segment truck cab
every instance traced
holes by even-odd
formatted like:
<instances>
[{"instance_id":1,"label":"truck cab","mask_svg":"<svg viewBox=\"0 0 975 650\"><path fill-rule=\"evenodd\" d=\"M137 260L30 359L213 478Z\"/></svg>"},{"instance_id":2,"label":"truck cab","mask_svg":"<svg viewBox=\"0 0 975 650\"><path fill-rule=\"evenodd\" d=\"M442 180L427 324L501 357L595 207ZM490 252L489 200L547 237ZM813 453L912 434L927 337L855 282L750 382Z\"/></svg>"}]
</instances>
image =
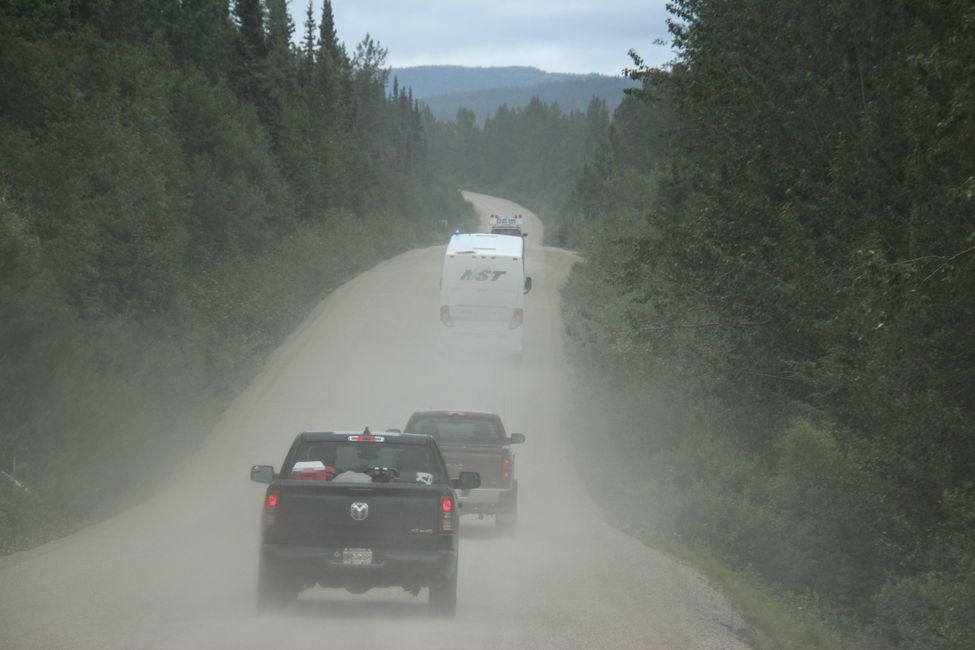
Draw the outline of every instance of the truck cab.
<instances>
[{"instance_id":1,"label":"truck cab","mask_svg":"<svg viewBox=\"0 0 975 650\"><path fill-rule=\"evenodd\" d=\"M480 484L478 488L460 491L458 495L463 515L493 516L498 530L513 534L517 518L518 482L515 473L515 454L511 446L524 443L525 435L518 433L507 433L500 417L496 414L487 412L456 410L429 410L414 412L404 428L404 432L428 435L437 441L452 477L459 477L463 472L472 471L478 473Z\"/></svg>"}]
</instances>

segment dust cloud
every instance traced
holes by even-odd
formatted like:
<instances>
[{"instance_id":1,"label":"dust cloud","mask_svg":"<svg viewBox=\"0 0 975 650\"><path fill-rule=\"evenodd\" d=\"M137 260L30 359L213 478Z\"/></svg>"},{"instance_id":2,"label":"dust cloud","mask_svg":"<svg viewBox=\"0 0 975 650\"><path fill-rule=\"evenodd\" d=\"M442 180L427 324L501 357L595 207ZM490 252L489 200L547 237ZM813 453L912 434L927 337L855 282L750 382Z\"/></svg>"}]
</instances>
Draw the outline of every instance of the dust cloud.
<instances>
[{"instance_id":1,"label":"dust cloud","mask_svg":"<svg viewBox=\"0 0 975 650\"><path fill-rule=\"evenodd\" d=\"M156 648L379 647L414 648L556 648L743 649L731 632L743 625L734 612L693 570L604 524L584 489L567 445L571 399L560 317L560 288L576 258L568 252L541 246L543 225L523 207L484 195L465 193L481 214L524 212L528 234L528 273L535 284L525 303L525 352L519 361L503 355L437 355L441 246L407 252L377 266L338 289L282 344L250 387L233 403L198 452L174 470L169 488L135 508L71 536L24 553L0 559L0 647L12 649ZM516 448L520 503L517 535L497 536L490 519L463 518L457 618L444 621L427 616L425 590L416 598L399 589L374 590L361 595L318 589L305 592L294 606L276 614L258 614L254 603L262 486L248 482L248 466L258 462L279 465L295 433L305 430L401 428L412 411L429 407L498 411L508 430L526 433L527 443Z\"/></svg>"}]
</instances>

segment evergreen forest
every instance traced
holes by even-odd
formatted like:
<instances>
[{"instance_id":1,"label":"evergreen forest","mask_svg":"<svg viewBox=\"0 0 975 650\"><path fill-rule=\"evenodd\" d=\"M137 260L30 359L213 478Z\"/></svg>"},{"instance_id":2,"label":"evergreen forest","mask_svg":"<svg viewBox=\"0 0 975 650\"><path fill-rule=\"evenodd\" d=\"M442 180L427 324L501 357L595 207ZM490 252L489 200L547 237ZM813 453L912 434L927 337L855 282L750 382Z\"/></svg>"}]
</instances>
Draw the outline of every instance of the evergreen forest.
<instances>
[{"instance_id":1,"label":"evergreen forest","mask_svg":"<svg viewBox=\"0 0 975 650\"><path fill-rule=\"evenodd\" d=\"M501 108L481 127L462 109L454 122L429 128L434 161L464 183L532 205L545 220L547 243L583 253L563 294L565 326L576 370L578 457L600 477L591 487L618 524L637 536L734 575L742 597L774 601L751 605L757 647L958 650L975 647L975 197L975 6L962 0L736 2L676 0L669 9L675 60L663 69L647 66L633 50L630 76L641 83L609 118L597 99L586 112L564 113L556 103Z\"/></svg>"},{"instance_id":2,"label":"evergreen forest","mask_svg":"<svg viewBox=\"0 0 975 650\"><path fill-rule=\"evenodd\" d=\"M975 647L975 137L975 6L969 0L671 1L672 63L656 69L631 50L633 87L613 112L597 97L582 112L539 100L502 107L481 122L469 107L443 122L388 74L383 47L367 35L351 53L339 43L329 1L318 16L308 7L298 36L283 0L64 0L48 3L14 0L0 6L0 428L0 554L36 545L124 505L98 476L147 489L139 458L176 459L198 442L217 413L324 294L381 259L476 223L456 188L492 193L523 203L543 217L547 242L581 254L563 292L565 333L574 373L577 457L599 477L589 488L620 528L724 575L755 624L755 649L962 650Z\"/></svg>"},{"instance_id":3,"label":"evergreen forest","mask_svg":"<svg viewBox=\"0 0 975 650\"><path fill-rule=\"evenodd\" d=\"M283 0L72 0L45 2L14 0L0 6L0 314L0 554L30 547L132 503L168 475L176 461L195 447L229 399L257 372L266 357L327 292L362 270L401 251L443 239L443 224L468 225L475 216L454 188L436 182L428 160L419 107L407 89L387 92L386 51L367 34L351 53L338 40L330 1L315 15L309 3L299 34Z\"/></svg>"},{"instance_id":4,"label":"evergreen forest","mask_svg":"<svg viewBox=\"0 0 975 650\"><path fill-rule=\"evenodd\" d=\"M666 522L662 535L685 547L707 550L721 562L774 588L793 613L813 616L805 635L771 647L955 650L975 647L975 214L975 4L962 0L724 2L720 0L674 0L670 27L678 56L667 70L651 69L634 52L633 77L644 83L616 113L607 139L589 161L559 211L551 213L551 243L583 250L586 261L574 273L564 295L567 333L586 377L578 389L592 427L615 421L619 435L612 451L590 443L588 452L645 481L604 487L606 502L647 517L629 524L638 534L653 522Z\"/></svg>"},{"instance_id":5,"label":"evergreen forest","mask_svg":"<svg viewBox=\"0 0 975 650\"><path fill-rule=\"evenodd\" d=\"M598 75L580 76L528 86L503 86L428 96L420 95L415 88L394 69L392 74L414 90L414 94L430 111L438 121L454 121L460 108L472 111L478 124L483 124L485 118L493 114L503 105L510 108L527 106L534 98L545 104L557 103L564 113L585 112L594 97L603 100L611 112L615 110L624 97L624 89L639 85L627 77Z\"/></svg>"}]
</instances>

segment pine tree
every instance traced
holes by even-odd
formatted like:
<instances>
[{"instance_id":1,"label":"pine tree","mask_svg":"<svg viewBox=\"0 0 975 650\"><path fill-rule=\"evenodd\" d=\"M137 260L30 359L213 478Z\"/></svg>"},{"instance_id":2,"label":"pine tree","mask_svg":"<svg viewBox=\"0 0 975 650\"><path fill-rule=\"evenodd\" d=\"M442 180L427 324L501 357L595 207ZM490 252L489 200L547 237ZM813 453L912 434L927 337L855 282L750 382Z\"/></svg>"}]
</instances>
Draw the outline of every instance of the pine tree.
<instances>
[{"instance_id":1,"label":"pine tree","mask_svg":"<svg viewBox=\"0 0 975 650\"><path fill-rule=\"evenodd\" d=\"M330 0L324 0L322 10L322 15L319 27L319 46L320 58L330 58L336 69L341 68L341 52L334 23L334 16Z\"/></svg>"},{"instance_id":2,"label":"pine tree","mask_svg":"<svg viewBox=\"0 0 975 650\"><path fill-rule=\"evenodd\" d=\"M324 0L322 8L322 13L319 28L318 51L317 56L318 84L322 98L323 111L330 116L335 116L344 130L350 130L355 111L351 75L351 64L345 48L338 40L334 22L334 17L330 0Z\"/></svg>"},{"instance_id":3,"label":"pine tree","mask_svg":"<svg viewBox=\"0 0 975 650\"><path fill-rule=\"evenodd\" d=\"M241 97L254 103L261 109L266 109L268 101L266 56L267 48L264 26L264 12L261 0L235 0L233 14L238 30L236 45L236 65L233 81L238 93Z\"/></svg>"},{"instance_id":4,"label":"pine tree","mask_svg":"<svg viewBox=\"0 0 975 650\"><path fill-rule=\"evenodd\" d=\"M308 0L306 11L306 19L304 23L305 30L303 42L303 51L305 58L309 61L313 61L315 54L315 31L317 26L314 17L313 0Z\"/></svg>"},{"instance_id":5,"label":"pine tree","mask_svg":"<svg viewBox=\"0 0 975 650\"><path fill-rule=\"evenodd\" d=\"M270 51L288 52L295 27L287 8L287 0L266 0L268 17L267 24L267 41Z\"/></svg>"},{"instance_id":6,"label":"pine tree","mask_svg":"<svg viewBox=\"0 0 975 650\"><path fill-rule=\"evenodd\" d=\"M268 49L269 77L270 88L280 90L293 83L293 60L291 42L295 27L287 8L287 0L266 0L267 12L267 30L266 41Z\"/></svg>"}]
</instances>

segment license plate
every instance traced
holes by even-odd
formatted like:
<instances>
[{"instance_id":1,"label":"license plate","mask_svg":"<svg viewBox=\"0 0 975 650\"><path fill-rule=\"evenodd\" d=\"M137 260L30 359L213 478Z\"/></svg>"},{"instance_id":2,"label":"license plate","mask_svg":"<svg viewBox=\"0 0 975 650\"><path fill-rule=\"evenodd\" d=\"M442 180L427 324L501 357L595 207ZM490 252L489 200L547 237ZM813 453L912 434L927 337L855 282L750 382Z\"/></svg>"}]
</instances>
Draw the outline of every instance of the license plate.
<instances>
[{"instance_id":1,"label":"license plate","mask_svg":"<svg viewBox=\"0 0 975 650\"><path fill-rule=\"evenodd\" d=\"M507 321L510 317L508 310L486 307L482 308L474 307L461 307L456 310L456 319L478 321Z\"/></svg>"},{"instance_id":2,"label":"license plate","mask_svg":"<svg viewBox=\"0 0 975 650\"><path fill-rule=\"evenodd\" d=\"M372 564L373 553L372 549L356 548L347 548L343 550L343 564L350 565L367 565Z\"/></svg>"}]
</instances>

